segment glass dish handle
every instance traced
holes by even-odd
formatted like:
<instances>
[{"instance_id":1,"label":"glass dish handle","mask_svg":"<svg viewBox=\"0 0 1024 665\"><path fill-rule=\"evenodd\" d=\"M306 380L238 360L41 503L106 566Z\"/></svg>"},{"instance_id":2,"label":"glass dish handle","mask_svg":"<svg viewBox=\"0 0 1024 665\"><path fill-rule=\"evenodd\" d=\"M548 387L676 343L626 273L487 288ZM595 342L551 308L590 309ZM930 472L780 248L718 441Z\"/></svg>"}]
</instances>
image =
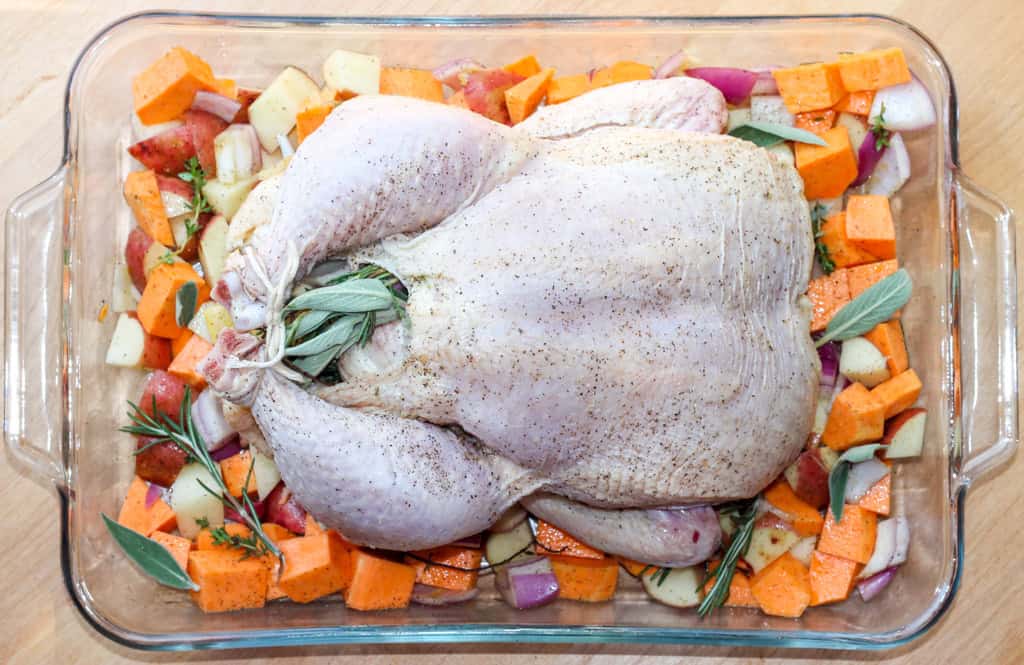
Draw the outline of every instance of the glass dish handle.
<instances>
[{"instance_id":1,"label":"glass dish handle","mask_svg":"<svg viewBox=\"0 0 1024 665\"><path fill-rule=\"evenodd\" d=\"M10 458L31 475L53 483L59 488L65 487L67 471L62 453L62 424L64 412L60 357L64 316L62 304L63 248L63 218L66 188L66 169L62 168L46 180L18 197L7 210L5 220L6 282L4 294L5 332L4 383L4 435Z\"/></svg>"},{"instance_id":2,"label":"glass dish handle","mask_svg":"<svg viewBox=\"0 0 1024 665\"><path fill-rule=\"evenodd\" d=\"M961 173L956 173L953 193L960 248L959 282L962 317L959 327L960 333L962 404L962 444L960 452L959 482L965 487L999 467L1013 456L1018 444L1017 279L1015 256L1016 232L1013 213L1006 204Z\"/></svg>"}]
</instances>

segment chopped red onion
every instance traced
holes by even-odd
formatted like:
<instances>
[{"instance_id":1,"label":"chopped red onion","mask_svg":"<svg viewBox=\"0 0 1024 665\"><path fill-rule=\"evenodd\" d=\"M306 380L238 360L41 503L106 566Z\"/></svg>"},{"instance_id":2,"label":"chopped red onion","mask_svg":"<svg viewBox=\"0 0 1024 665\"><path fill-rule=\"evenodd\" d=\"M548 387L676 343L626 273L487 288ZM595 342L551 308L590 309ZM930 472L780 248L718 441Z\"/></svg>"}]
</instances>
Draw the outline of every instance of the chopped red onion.
<instances>
[{"instance_id":1,"label":"chopped red onion","mask_svg":"<svg viewBox=\"0 0 1024 665\"><path fill-rule=\"evenodd\" d=\"M875 134L869 131L863 140L858 150L858 175L851 186L859 186L866 182L871 175L882 158L887 146L879 146Z\"/></svg>"},{"instance_id":2,"label":"chopped red onion","mask_svg":"<svg viewBox=\"0 0 1024 665\"><path fill-rule=\"evenodd\" d=\"M751 70L758 76L751 90L751 95L777 95L779 91L777 83L772 74L773 68Z\"/></svg>"},{"instance_id":3,"label":"chopped red onion","mask_svg":"<svg viewBox=\"0 0 1024 665\"><path fill-rule=\"evenodd\" d=\"M839 374L839 365L840 349L839 345L834 342L828 342L817 349L821 365L821 371L820 386L824 389L830 390L834 387Z\"/></svg>"},{"instance_id":4,"label":"chopped red onion","mask_svg":"<svg viewBox=\"0 0 1024 665\"><path fill-rule=\"evenodd\" d=\"M702 79L716 88L722 93L728 103L736 105L741 103L750 97L751 92L758 77L756 73L744 69L724 67L702 67L686 69L686 74L691 77Z\"/></svg>"},{"instance_id":5,"label":"chopped red onion","mask_svg":"<svg viewBox=\"0 0 1024 665\"><path fill-rule=\"evenodd\" d=\"M224 511L225 519L236 522L244 523L247 521L242 516L231 507L225 506ZM257 518L262 521L266 513L266 505L265 501L254 501L253 505Z\"/></svg>"},{"instance_id":6,"label":"chopped red onion","mask_svg":"<svg viewBox=\"0 0 1024 665\"><path fill-rule=\"evenodd\" d=\"M550 560L546 557L532 557L521 562L504 565L497 570L495 580L496 587L504 600L515 609L527 609L540 606L556 599L560 587L551 567Z\"/></svg>"},{"instance_id":7,"label":"chopped red onion","mask_svg":"<svg viewBox=\"0 0 1024 665\"><path fill-rule=\"evenodd\" d=\"M899 568L894 566L886 569L864 580L857 584L857 590L864 602L868 602L880 593L891 582Z\"/></svg>"},{"instance_id":8,"label":"chopped red onion","mask_svg":"<svg viewBox=\"0 0 1024 665\"><path fill-rule=\"evenodd\" d=\"M687 59L686 53L681 50L671 55L656 68L653 74L653 79L665 79L677 75Z\"/></svg>"},{"instance_id":9,"label":"chopped red onion","mask_svg":"<svg viewBox=\"0 0 1024 665\"><path fill-rule=\"evenodd\" d=\"M147 492L145 496L145 508L149 510L158 499L162 498L163 494L163 489L158 485L152 483L148 485Z\"/></svg>"},{"instance_id":10,"label":"chopped red onion","mask_svg":"<svg viewBox=\"0 0 1024 665\"><path fill-rule=\"evenodd\" d=\"M206 444L207 450L214 451L224 446L235 432L226 421L223 414L221 402L212 390L204 390L195 400L191 408L191 417L196 430Z\"/></svg>"},{"instance_id":11,"label":"chopped red onion","mask_svg":"<svg viewBox=\"0 0 1024 665\"><path fill-rule=\"evenodd\" d=\"M413 589L411 599L412 603L431 606L437 606L455 604L469 601L476 597L479 593L479 589L475 587L467 590L453 590L429 586L428 585L416 584Z\"/></svg>"},{"instance_id":12,"label":"chopped red onion","mask_svg":"<svg viewBox=\"0 0 1024 665\"><path fill-rule=\"evenodd\" d=\"M280 525L299 535L305 535L305 525L306 511L297 501L289 488L281 481L262 502L266 505L265 514L266 521Z\"/></svg>"},{"instance_id":13,"label":"chopped red onion","mask_svg":"<svg viewBox=\"0 0 1024 665\"><path fill-rule=\"evenodd\" d=\"M456 91L460 90L466 83L470 74L486 69L481 63L469 58L460 58L444 64L434 69L432 73L435 79L446 85Z\"/></svg>"},{"instance_id":14,"label":"chopped red onion","mask_svg":"<svg viewBox=\"0 0 1024 665\"><path fill-rule=\"evenodd\" d=\"M197 91L191 105L192 109L208 112L220 118L226 122L231 123L241 108L243 106L238 101L216 93L205 91Z\"/></svg>"},{"instance_id":15,"label":"chopped red onion","mask_svg":"<svg viewBox=\"0 0 1024 665\"><path fill-rule=\"evenodd\" d=\"M869 114L869 119L872 124L879 115L883 115L885 128L895 131L908 131L922 129L933 125L936 121L936 112L929 93L922 83L915 77L907 83L883 88L876 92ZM881 112L884 104L884 113Z\"/></svg>"},{"instance_id":16,"label":"chopped red onion","mask_svg":"<svg viewBox=\"0 0 1024 665\"><path fill-rule=\"evenodd\" d=\"M875 168L872 176L868 181L866 187L867 193L885 196L892 196L904 185L911 175L910 157L900 133L892 133L889 139L889 144Z\"/></svg>"},{"instance_id":17,"label":"chopped red onion","mask_svg":"<svg viewBox=\"0 0 1024 665\"><path fill-rule=\"evenodd\" d=\"M236 433L217 449L211 452L211 457L214 461L219 462L238 454L242 451L240 436Z\"/></svg>"}]
</instances>

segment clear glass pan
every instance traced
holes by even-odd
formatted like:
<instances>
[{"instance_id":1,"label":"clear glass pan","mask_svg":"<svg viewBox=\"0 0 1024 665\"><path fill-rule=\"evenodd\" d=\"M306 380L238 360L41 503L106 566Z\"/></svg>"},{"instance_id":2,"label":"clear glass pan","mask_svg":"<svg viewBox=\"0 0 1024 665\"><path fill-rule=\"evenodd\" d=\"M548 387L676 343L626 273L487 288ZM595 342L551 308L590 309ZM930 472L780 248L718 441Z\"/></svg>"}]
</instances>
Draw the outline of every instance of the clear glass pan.
<instances>
[{"instance_id":1,"label":"clear glass pan","mask_svg":"<svg viewBox=\"0 0 1024 665\"><path fill-rule=\"evenodd\" d=\"M30 472L56 485L60 499L63 572L70 594L88 622L113 640L142 649L193 649L333 643L438 642L622 642L879 649L906 643L932 627L955 596L963 561L963 502L969 483L1009 458L1017 444L1016 280L1012 215L1005 205L970 182L957 167L957 103L948 68L933 45L910 25L881 16L697 18L342 18L153 13L127 17L98 34L81 55L68 84L64 163L53 176L19 198L7 212L4 429L11 455ZM811 610L800 620L775 619L745 610L724 610L707 619L650 602L632 580L625 580L614 602L596 605L562 602L526 613L509 609L489 588L469 605L375 613L348 612L338 601L300 605L275 603L263 610L204 616L181 594L151 584L115 549L99 518L101 512L114 513L132 474L130 438L115 432L123 422L125 399L137 395L142 374L109 369L102 361L114 318L98 323L97 312L108 297L114 263L132 223L120 192L132 74L173 45L182 45L206 57L217 71L256 87L288 64L318 72L325 54L337 47L380 54L390 63L428 67L466 54L496 64L533 51L544 62L569 73L625 58L655 63L681 47L706 63L754 67L818 60L839 52L900 45L937 106L940 122L932 129L907 135L915 175L895 199L901 260L915 280L915 296L904 312L913 364L926 385L922 398L930 413L924 457L896 467L897 509L908 515L915 530L910 559L892 586L866 610L858 600Z\"/></svg>"}]
</instances>

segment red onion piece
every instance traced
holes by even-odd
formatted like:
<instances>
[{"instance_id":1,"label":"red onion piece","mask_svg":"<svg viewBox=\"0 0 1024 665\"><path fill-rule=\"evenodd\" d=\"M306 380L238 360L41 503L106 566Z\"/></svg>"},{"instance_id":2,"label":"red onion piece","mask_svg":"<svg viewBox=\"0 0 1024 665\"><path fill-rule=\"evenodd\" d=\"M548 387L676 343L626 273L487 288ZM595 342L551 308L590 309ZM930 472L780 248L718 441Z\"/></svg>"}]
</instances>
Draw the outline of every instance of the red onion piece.
<instances>
[{"instance_id":1,"label":"red onion piece","mask_svg":"<svg viewBox=\"0 0 1024 665\"><path fill-rule=\"evenodd\" d=\"M865 461L851 465L847 481L844 501L849 504L856 504L871 488L875 484L890 472L889 467L875 457Z\"/></svg>"},{"instance_id":2,"label":"red onion piece","mask_svg":"<svg viewBox=\"0 0 1024 665\"><path fill-rule=\"evenodd\" d=\"M479 549L482 545L483 541L483 537L482 533L477 533L476 535L468 536L452 543L453 546L463 547L475 549Z\"/></svg>"},{"instance_id":3,"label":"red onion piece","mask_svg":"<svg viewBox=\"0 0 1024 665\"><path fill-rule=\"evenodd\" d=\"M701 79L705 81L721 91L727 102L735 105L741 103L751 96L751 92L758 77L756 73L743 69L723 67L702 67L685 70L688 76Z\"/></svg>"},{"instance_id":4,"label":"red onion piece","mask_svg":"<svg viewBox=\"0 0 1024 665\"><path fill-rule=\"evenodd\" d=\"M931 126L936 122L936 112L929 93L922 83L915 77L909 82L880 89L876 93L869 114L870 123L874 121L881 112L884 104L884 126L894 131L909 131L921 129Z\"/></svg>"},{"instance_id":5,"label":"red onion piece","mask_svg":"<svg viewBox=\"0 0 1024 665\"><path fill-rule=\"evenodd\" d=\"M240 102L216 93L205 91L197 91L191 105L192 109L208 112L216 116L229 123L235 118L242 106Z\"/></svg>"},{"instance_id":6,"label":"red onion piece","mask_svg":"<svg viewBox=\"0 0 1024 665\"><path fill-rule=\"evenodd\" d=\"M304 508L299 504L285 484L281 481L263 502L266 506L265 513L266 521L277 524L286 528L298 535L304 535L306 512Z\"/></svg>"},{"instance_id":7,"label":"red onion piece","mask_svg":"<svg viewBox=\"0 0 1024 665\"><path fill-rule=\"evenodd\" d=\"M243 523L247 520L232 508L225 506L224 511L225 519L232 521ZM266 513L266 505L265 501L254 501L253 505L257 518L261 521L263 520Z\"/></svg>"},{"instance_id":8,"label":"red onion piece","mask_svg":"<svg viewBox=\"0 0 1024 665\"><path fill-rule=\"evenodd\" d=\"M876 596L891 582L895 575L899 567L890 567L862 581L857 584L857 590L864 602L868 602Z\"/></svg>"},{"instance_id":9,"label":"red onion piece","mask_svg":"<svg viewBox=\"0 0 1024 665\"><path fill-rule=\"evenodd\" d=\"M532 557L521 562L502 566L496 571L495 585L502 597L508 604L517 609L527 609L540 606L557 599L559 587L548 557Z\"/></svg>"},{"instance_id":10,"label":"red onion piece","mask_svg":"<svg viewBox=\"0 0 1024 665\"><path fill-rule=\"evenodd\" d=\"M867 193L885 196L892 196L903 186L910 177L911 173L910 157L905 144L900 134L894 132L889 139L889 144L875 168L872 176L867 183Z\"/></svg>"},{"instance_id":11,"label":"red onion piece","mask_svg":"<svg viewBox=\"0 0 1024 665\"><path fill-rule=\"evenodd\" d=\"M262 148L255 128L250 124L245 124L244 127L248 127L248 135L253 158L253 172L256 173L260 171L263 165L262 152Z\"/></svg>"},{"instance_id":12,"label":"red onion piece","mask_svg":"<svg viewBox=\"0 0 1024 665\"><path fill-rule=\"evenodd\" d=\"M686 53L680 50L666 58L655 70L653 74L653 79L662 79L671 77L678 74L679 71L685 63L687 59Z\"/></svg>"},{"instance_id":13,"label":"red onion piece","mask_svg":"<svg viewBox=\"0 0 1024 665\"><path fill-rule=\"evenodd\" d=\"M416 584L412 592L411 601L418 604L432 606L440 606L466 602L476 597L479 593L479 589L475 587L467 590L452 590L429 586L428 585Z\"/></svg>"},{"instance_id":14,"label":"red onion piece","mask_svg":"<svg viewBox=\"0 0 1024 665\"><path fill-rule=\"evenodd\" d=\"M466 83L470 74L486 69L481 63L469 58L460 58L444 64L434 69L432 73L434 78L456 91L461 90Z\"/></svg>"},{"instance_id":15,"label":"red onion piece","mask_svg":"<svg viewBox=\"0 0 1024 665\"><path fill-rule=\"evenodd\" d=\"M820 385L823 389L827 389L831 390L835 385L836 380L839 375L839 363L840 349L839 345L833 342L828 342L817 349L821 365L821 372Z\"/></svg>"},{"instance_id":16,"label":"red onion piece","mask_svg":"<svg viewBox=\"0 0 1024 665\"><path fill-rule=\"evenodd\" d=\"M879 148L875 134L869 131L863 140L858 150L858 175L851 186L857 186L861 185L867 181L874 171L877 165L881 160L886 149L885 145Z\"/></svg>"},{"instance_id":17,"label":"red onion piece","mask_svg":"<svg viewBox=\"0 0 1024 665\"><path fill-rule=\"evenodd\" d=\"M155 504L158 499L162 498L163 494L163 490L159 485L153 484L149 484L145 498L145 506L147 510Z\"/></svg>"},{"instance_id":18,"label":"red onion piece","mask_svg":"<svg viewBox=\"0 0 1024 665\"><path fill-rule=\"evenodd\" d=\"M242 449L240 436L236 433L215 450L210 453L211 458L216 462L220 462L240 453Z\"/></svg>"},{"instance_id":19,"label":"red onion piece","mask_svg":"<svg viewBox=\"0 0 1024 665\"><path fill-rule=\"evenodd\" d=\"M750 95L777 95L779 91L778 86L772 74L773 68L752 70L757 77L751 91Z\"/></svg>"},{"instance_id":20,"label":"red onion piece","mask_svg":"<svg viewBox=\"0 0 1024 665\"><path fill-rule=\"evenodd\" d=\"M208 450L215 451L225 444L235 432L224 418L220 399L216 396L212 390L204 390L196 399L191 408L191 416L196 430L206 444Z\"/></svg>"}]
</instances>

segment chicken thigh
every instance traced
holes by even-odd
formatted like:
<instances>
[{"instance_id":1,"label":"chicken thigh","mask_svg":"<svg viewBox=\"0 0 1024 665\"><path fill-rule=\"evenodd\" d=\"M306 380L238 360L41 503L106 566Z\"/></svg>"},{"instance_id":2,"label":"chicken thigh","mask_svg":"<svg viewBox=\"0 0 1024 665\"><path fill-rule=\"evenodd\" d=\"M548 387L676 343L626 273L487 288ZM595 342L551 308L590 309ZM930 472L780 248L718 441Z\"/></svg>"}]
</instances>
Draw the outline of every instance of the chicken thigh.
<instances>
[{"instance_id":1,"label":"chicken thigh","mask_svg":"<svg viewBox=\"0 0 1024 665\"><path fill-rule=\"evenodd\" d=\"M202 368L212 387L229 400L249 407L289 486L310 512L357 543L397 550L441 545L487 528L506 507L523 498L535 513L611 552L662 565L683 565L707 558L720 537L704 509L660 509L754 496L799 452L811 424L819 367L810 336L806 291L813 244L801 182L793 169L751 143L686 129L722 130L725 105L717 91L699 81L683 78L621 85L630 95L605 95L609 115L601 120L599 90L545 111L512 129L460 109L397 97L361 97L342 104L299 149L283 177L272 221L253 230L247 254L235 254L215 294L252 326L280 321L279 291L329 256L376 263L398 276L409 289L406 320L377 328L371 345L340 359L345 382L310 393L272 368L274 351L240 330L223 334ZM647 97L660 111L629 109Z\"/></svg>"}]
</instances>

